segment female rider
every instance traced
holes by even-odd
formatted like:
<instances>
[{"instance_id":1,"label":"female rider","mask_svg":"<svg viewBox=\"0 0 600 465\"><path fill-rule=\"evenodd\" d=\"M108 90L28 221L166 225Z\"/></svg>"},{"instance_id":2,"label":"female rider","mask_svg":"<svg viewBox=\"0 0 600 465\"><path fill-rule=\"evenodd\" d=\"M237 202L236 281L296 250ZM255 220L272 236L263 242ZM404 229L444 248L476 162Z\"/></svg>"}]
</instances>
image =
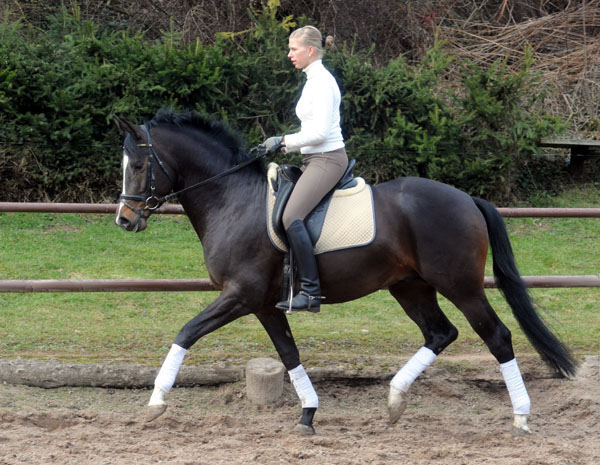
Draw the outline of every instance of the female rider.
<instances>
[{"instance_id":1,"label":"female rider","mask_svg":"<svg viewBox=\"0 0 600 465\"><path fill-rule=\"evenodd\" d=\"M301 168L303 172L296 184L283 213L283 225L286 231L289 244L297 264L300 287L299 293L291 300L291 310L319 312L321 300L319 275L311 241L304 220L320 201L339 181L347 168L348 162L340 126L340 91L335 79L322 63L322 58L325 48L332 45L334 38L322 36L318 29L312 26L307 26L296 30L290 35L288 57L296 68L302 70L306 75L307 79L296 107L296 113L301 122L301 130L296 133L267 139L264 144L268 150L276 150L280 147L285 152L300 151L304 156ZM284 301L275 306L286 311L290 308L290 302Z\"/></svg>"}]
</instances>

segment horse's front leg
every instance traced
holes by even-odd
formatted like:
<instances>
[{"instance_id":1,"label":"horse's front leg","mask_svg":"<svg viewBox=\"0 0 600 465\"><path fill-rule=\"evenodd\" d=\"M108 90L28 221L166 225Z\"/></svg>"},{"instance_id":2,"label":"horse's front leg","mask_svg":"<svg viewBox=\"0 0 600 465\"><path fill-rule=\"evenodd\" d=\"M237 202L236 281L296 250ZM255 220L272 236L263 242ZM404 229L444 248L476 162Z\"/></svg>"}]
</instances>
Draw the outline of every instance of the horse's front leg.
<instances>
[{"instance_id":1,"label":"horse's front leg","mask_svg":"<svg viewBox=\"0 0 600 465\"><path fill-rule=\"evenodd\" d=\"M314 416L318 407L318 397L310 379L304 368L300 362L299 353L289 325L286 317L282 311L272 308L257 312L257 316L271 339L284 365L288 371L291 381L301 401L302 407L302 415L300 420L294 429L298 432L305 435L311 435L316 433L313 424Z\"/></svg>"},{"instance_id":2,"label":"horse's front leg","mask_svg":"<svg viewBox=\"0 0 600 465\"><path fill-rule=\"evenodd\" d=\"M149 402L146 421L151 421L163 414L167 407L165 399L166 394L170 392L185 356L190 347L203 336L231 322L240 317L250 313L251 305L243 300L238 293L224 291L212 304L191 320L181 329L163 363L154 383L154 389Z\"/></svg>"}]
</instances>

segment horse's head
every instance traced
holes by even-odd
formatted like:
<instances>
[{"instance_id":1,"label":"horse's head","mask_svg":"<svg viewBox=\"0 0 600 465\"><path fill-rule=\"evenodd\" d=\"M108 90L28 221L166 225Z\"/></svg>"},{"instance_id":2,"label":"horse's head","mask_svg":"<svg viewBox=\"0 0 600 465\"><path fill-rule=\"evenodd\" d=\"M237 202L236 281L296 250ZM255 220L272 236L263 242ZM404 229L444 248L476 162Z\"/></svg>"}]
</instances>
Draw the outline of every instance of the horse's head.
<instances>
[{"instance_id":1,"label":"horse's head","mask_svg":"<svg viewBox=\"0 0 600 465\"><path fill-rule=\"evenodd\" d=\"M123 159L122 163L123 175L123 181L122 192L115 222L119 226L128 231L139 232L146 228L146 221L150 214L162 204L161 196L166 195L173 187L171 174L168 166L160 157L152 143L149 129L145 126L139 126L128 121L115 117L115 121L124 137L123 144Z\"/></svg>"}]
</instances>

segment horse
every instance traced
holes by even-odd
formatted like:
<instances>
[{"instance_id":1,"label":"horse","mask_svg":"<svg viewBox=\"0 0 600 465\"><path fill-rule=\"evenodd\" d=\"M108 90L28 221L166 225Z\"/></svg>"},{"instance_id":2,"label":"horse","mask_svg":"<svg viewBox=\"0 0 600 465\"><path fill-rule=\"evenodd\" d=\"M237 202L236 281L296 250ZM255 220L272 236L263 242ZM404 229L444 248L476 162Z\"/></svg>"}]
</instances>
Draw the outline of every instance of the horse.
<instances>
[{"instance_id":1,"label":"horse","mask_svg":"<svg viewBox=\"0 0 600 465\"><path fill-rule=\"evenodd\" d=\"M488 301L484 289L484 270L489 247L492 252L495 279L523 332L544 361L562 377L574 376L577 364L569 350L546 326L535 307L517 268L503 218L492 204L445 184L419 177L405 177L372 186L377 236L369 244L320 254L317 259L323 295L327 304L351 301L386 288L423 333L424 344L391 379L387 405L390 424L396 423L406 408L410 385L459 334L438 305L438 293L446 298L460 310L500 365L513 408L513 430L522 433L531 432L527 423L531 403L513 350L510 331L501 321ZM266 222L266 198L268 186L264 164L244 149L239 136L221 123L189 111L179 113L162 108L142 126L115 116L115 121L123 137L123 188L115 220L116 224L127 231L139 232L147 228L147 218L165 201L177 197L201 241L210 280L221 293L212 303L184 325L176 337L158 373L147 409L147 422L158 418L167 408L166 395L171 389L186 353L200 338L241 317L254 313L265 329L290 377L302 405L301 416L294 429L301 434L315 434L314 417L318 407L318 396L303 365L285 312L274 308L280 298L284 254L270 243Z\"/></svg>"}]
</instances>

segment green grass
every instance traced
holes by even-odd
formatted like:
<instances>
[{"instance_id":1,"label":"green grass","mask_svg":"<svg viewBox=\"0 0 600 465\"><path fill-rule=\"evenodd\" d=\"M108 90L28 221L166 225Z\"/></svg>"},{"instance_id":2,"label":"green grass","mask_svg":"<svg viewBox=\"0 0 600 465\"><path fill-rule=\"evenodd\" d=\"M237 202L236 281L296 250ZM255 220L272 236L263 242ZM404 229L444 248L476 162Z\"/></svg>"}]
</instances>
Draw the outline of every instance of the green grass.
<instances>
[{"instance_id":1,"label":"green grass","mask_svg":"<svg viewBox=\"0 0 600 465\"><path fill-rule=\"evenodd\" d=\"M145 293L66 293L0 294L0 356L48 358L93 362L141 362L155 365L164 355L181 326L215 299L216 292ZM16 214L0 214L0 279L207 278L200 244L186 217L157 216L150 219L148 230L138 234L127 233L114 226L111 215ZM412 353L423 343L421 334L388 293L381 291L354 302L324 307L319 315L300 313L289 318L304 361L313 364L350 360L357 365ZM533 219L507 219L513 246L522 275L600 274L600 219ZM600 348L600 328L599 289L533 289L532 293L554 331L578 354L598 352ZM191 353L190 363L241 363L254 356L277 356L268 338L255 318L251 316L239 320L201 339ZM441 305L460 332L459 340L446 351L451 354L488 352L457 309L441 298ZM533 352L498 291L488 290L490 301L512 332L517 353ZM600 192L596 186L571 190L555 200L553 206L587 207L600 205Z\"/></svg>"}]
</instances>

